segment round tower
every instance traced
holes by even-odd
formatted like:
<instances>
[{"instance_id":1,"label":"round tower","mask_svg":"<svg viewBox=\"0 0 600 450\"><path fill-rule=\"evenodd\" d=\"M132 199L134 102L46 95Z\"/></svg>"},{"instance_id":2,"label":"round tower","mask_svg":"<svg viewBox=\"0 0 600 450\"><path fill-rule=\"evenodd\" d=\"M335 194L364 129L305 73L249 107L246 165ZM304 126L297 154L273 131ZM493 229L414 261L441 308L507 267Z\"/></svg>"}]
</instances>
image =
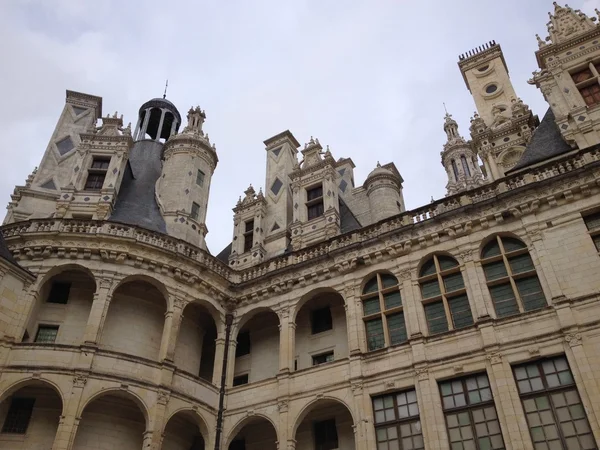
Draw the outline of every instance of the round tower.
<instances>
[{"instance_id":1,"label":"round tower","mask_svg":"<svg viewBox=\"0 0 600 450\"><path fill-rule=\"evenodd\" d=\"M396 174L390 170L381 166L378 161L376 168L368 175L363 187L366 189L370 207L372 222L374 223L400 213L404 210L401 190L402 179Z\"/></svg>"},{"instance_id":2,"label":"round tower","mask_svg":"<svg viewBox=\"0 0 600 450\"><path fill-rule=\"evenodd\" d=\"M168 234L174 236L206 249L204 238L207 232L206 223L206 214L208 203L211 178L218 162L215 145L210 143L208 135L203 132L202 128L206 115L200 108L190 108L187 116L188 124L181 133L172 135L164 145L162 173L156 184L157 200L166 223Z\"/></svg>"},{"instance_id":3,"label":"round tower","mask_svg":"<svg viewBox=\"0 0 600 450\"><path fill-rule=\"evenodd\" d=\"M450 114L446 113L443 128L447 135L447 141L441 154L442 162L446 170L448 176L447 195L452 195L459 192L480 186L484 184L483 176L477 160L477 156L475 152L459 133L457 123Z\"/></svg>"},{"instance_id":4,"label":"round tower","mask_svg":"<svg viewBox=\"0 0 600 450\"><path fill-rule=\"evenodd\" d=\"M173 103L164 98L155 98L148 101L141 106L139 112L137 125L133 136L135 141L150 139L161 142L165 142L172 135L176 134L181 124L181 117L179 112Z\"/></svg>"}]
</instances>

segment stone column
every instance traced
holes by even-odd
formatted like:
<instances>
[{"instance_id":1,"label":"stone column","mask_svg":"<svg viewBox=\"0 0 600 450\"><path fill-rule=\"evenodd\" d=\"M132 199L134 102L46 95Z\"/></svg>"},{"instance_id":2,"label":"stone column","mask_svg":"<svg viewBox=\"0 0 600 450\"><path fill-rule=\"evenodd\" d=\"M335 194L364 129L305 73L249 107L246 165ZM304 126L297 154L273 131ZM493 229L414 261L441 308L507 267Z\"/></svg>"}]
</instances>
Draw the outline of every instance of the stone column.
<instances>
[{"instance_id":1,"label":"stone column","mask_svg":"<svg viewBox=\"0 0 600 450\"><path fill-rule=\"evenodd\" d=\"M176 131L177 123L178 123L176 119L174 117L171 128L170 135L169 135L170 137L174 135Z\"/></svg>"},{"instance_id":2,"label":"stone column","mask_svg":"<svg viewBox=\"0 0 600 450\"><path fill-rule=\"evenodd\" d=\"M101 336L102 330L106 317L112 296L112 290L113 284L112 280L106 279L99 279L97 282L97 288L94 296L92 305L86 326L83 342L87 344L98 344Z\"/></svg>"},{"instance_id":3,"label":"stone column","mask_svg":"<svg viewBox=\"0 0 600 450\"><path fill-rule=\"evenodd\" d=\"M150 414L152 414L152 422L154 425L152 430L147 430L144 434L144 443L143 450L159 450L162 448L162 444L164 437L163 433L167 423L164 423L165 417L166 406L169 400L170 395L168 391L164 390L159 390L157 396L157 400Z\"/></svg>"},{"instance_id":4,"label":"stone column","mask_svg":"<svg viewBox=\"0 0 600 450\"><path fill-rule=\"evenodd\" d=\"M349 355L357 355L361 353L360 344L360 323L362 319L361 309L359 307L360 300L357 299L356 288L353 283L345 288L344 295L344 306L346 318L348 341L348 347Z\"/></svg>"},{"instance_id":5,"label":"stone column","mask_svg":"<svg viewBox=\"0 0 600 450\"><path fill-rule=\"evenodd\" d=\"M488 163L490 168L493 175L493 179L496 180L503 177L497 165L493 155L491 151L487 156L488 158Z\"/></svg>"},{"instance_id":6,"label":"stone column","mask_svg":"<svg viewBox=\"0 0 600 450\"><path fill-rule=\"evenodd\" d=\"M141 117L139 117L137 122L136 125L135 130L133 134L133 138L136 139L137 139L138 134L141 126Z\"/></svg>"},{"instance_id":7,"label":"stone column","mask_svg":"<svg viewBox=\"0 0 600 450\"><path fill-rule=\"evenodd\" d=\"M402 290L401 288L402 303L404 310L404 316L406 327L408 337L422 335L423 331L421 321L422 314L418 311L422 309L420 304L421 300L419 296L414 295L419 292L413 289L413 282L411 279L411 269L405 269L399 275L399 281L401 284Z\"/></svg>"},{"instance_id":8,"label":"stone column","mask_svg":"<svg viewBox=\"0 0 600 450\"><path fill-rule=\"evenodd\" d=\"M156 139L155 139L157 142L160 141L162 129L164 121L166 110L161 108L161 116L158 127Z\"/></svg>"},{"instance_id":9,"label":"stone column","mask_svg":"<svg viewBox=\"0 0 600 450\"><path fill-rule=\"evenodd\" d=\"M532 259L537 270L538 277L542 286L544 293L546 293L548 298L548 303L550 303L550 299L559 298L562 294L562 290L551 262L551 258L547 255L541 231L537 229L528 230L528 236L531 240L532 245L529 248L529 252Z\"/></svg>"},{"instance_id":10,"label":"stone column","mask_svg":"<svg viewBox=\"0 0 600 450\"><path fill-rule=\"evenodd\" d=\"M364 391L362 381L351 382L351 389L353 394L354 406L354 414L356 421L353 425L355 444L355 450L368 450L376 448L376 438L374 434L374 429L372 425L373 419L368 412L372 410L370 396Z\"/></svg>"},{"instance_id":11,"label":"stone column","mask_svg":"<svg viewBox=\"0 0 600 450\"><path fill-rule=\"evenodd\" d=\"M231 334L229 344L228 355L227 372L225 384L227 388L232 386L235 370L235 365L237 341L237 337L239 334L239 321L233 325L231 329ZM234 340L234 334L236 338Z\"/></svg>"},{"instance_id":12,"label":"stone column","mask_svg":"<svg viewBox=\"0 0 600 450\"><path fill-rule=\"evenodd\" d=\"M436 381L428 374L428 368L425 366L416 369L416 388L418 402L420 409L420 419L426 448L445 450L449 450L448 438L445 425L445 419L438 387Z\"/></svg>"},{"instance_id":13,"label":"stone column","mask_svg":"<svg viewBox=\"0 0 600 450\"><path fill-rule=\"evenodd\" d=\"M142 127L139 132L139 137L138 135L137 140L142 140L145 136L148 124L150 117L151 109L146 109L143 123Z\"/></svg>"},{"instance_id":14,"label":"stone column","mask_svg":"<svg viewBox=\"0 0 600 450\"><path fill-rule=\"evenodd\" d=\"M79 374L73 378L73 385L70 393L66 399L63 408L63 413L60 418L58 427L53 444L52 450L68 450L72 449L78 427L81 417L78 417L78 411L80 404L84 387L87 381L87 376Z\"/></svg>"},{"instance_id":15,"label":"stone column","mask_svg":"<svg viewBox=\"0 0 600 450\"><path fill-rule=\"evenodd\" d=\"M510 364L505 360L499 352L492 352L487 355L488 362L487 371L493 393L494 401L501 427L504 441L508 448L515 450L532 450L533 448L524 412Z\"/></svg>"},{"instance_id":16,"label":"stone column","mask_svg":"<svg viewBox=\"0 0 600 450\"><path fill-rule=\"evenodd\" d=\"M183 317L182 312L184 306L184 300L179 298L174 299L173 308L165 313L165 319L159 355L159 361L166 360L170 362L174 362L174 357L178 335Z\"/></svg>"},{"instance_id":17,"label":"stone column","mask_svg":"<svg viewBox=\"0 0 600 450\"><path fill-rule=\"evenodd\" d=\"M290 333L291 329L290 324L289 311L289 307L283 307L277 312L279 319L279 329L280 333L279 340L279 373L290 373L293 369L293 363L290 354Z\"/></svg>"},{"instance_id":18,"label":"stone column","mask_svg":"<svg viewBox=\"0 0 600 450\"><path fill-rule=\"evenodd\" d=\"M220 386L221 379L223 367L223 363L225 346L225 331L219 331L215 340L215 349L214 364L212 382L215 386ZM231 359L231 355L229 355L229 359Z\"/></svg>"}]
</instances>

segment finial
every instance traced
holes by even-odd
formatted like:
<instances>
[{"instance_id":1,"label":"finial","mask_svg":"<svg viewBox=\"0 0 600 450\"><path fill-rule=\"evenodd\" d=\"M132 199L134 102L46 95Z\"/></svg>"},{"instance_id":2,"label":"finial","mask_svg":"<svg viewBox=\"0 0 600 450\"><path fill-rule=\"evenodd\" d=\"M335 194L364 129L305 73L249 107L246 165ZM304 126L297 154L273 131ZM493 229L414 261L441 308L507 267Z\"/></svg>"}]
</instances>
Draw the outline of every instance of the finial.
<instances>
[{"instance_id":1,"label":"finial","mask_svg":"<svg viewBox=\"0 0 600 450\"><path fill-rule=\"evenodd\" d=\"M164 91L163 95L163 99L166 99L166 95L168 86L168 80L167 78Z\"/></svg>"},{"instance_id":2,"label":"finial","mask_svg":"<svg viewBox=\"0 0 600 450\"><path fill-rule=\"evenodd\" d=\"M448 115L448 112L444 101L443 104L446 115Z\"/></svg>"},{"instance_id":3,"label":"finial","mask_svg":"<svg viewBox=\"0 0 600 450\"><path fill-rule=\"evenodd\" d=\"M377 161L377 166L375 167L380 168L381 167L380 163L381 162Z\"/></svg>"}]
</instances>

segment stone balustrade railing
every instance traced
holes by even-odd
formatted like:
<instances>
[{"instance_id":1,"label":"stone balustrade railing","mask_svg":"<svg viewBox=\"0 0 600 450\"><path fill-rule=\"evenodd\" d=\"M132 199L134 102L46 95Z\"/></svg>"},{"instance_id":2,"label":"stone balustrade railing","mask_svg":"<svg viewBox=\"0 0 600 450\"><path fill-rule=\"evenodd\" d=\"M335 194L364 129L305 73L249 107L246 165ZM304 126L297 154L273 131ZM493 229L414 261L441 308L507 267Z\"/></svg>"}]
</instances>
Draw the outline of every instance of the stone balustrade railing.
<instances>
[{"instance_id":1,"label":"stone balustrade railing","mask_svg":"<svg viewBox=\"0 0 600 450\"><path fill-rule=\"evenodd\" d=\"M591 148L539 166L522 173L514 174L482 187L441 199L424 206L345 234L337 236L321 243L274 258L250 268L239 271L233 269L205 251L175 238L134 226L107 221L72 219L37 219L5 225L2 229L3 235L10 241L11 237L30 234L55 232L115 236L126 238L184 256L234 283L245 283L282 269L329 255L333 251L371 240L405 228L423 223L437 216L463 207L492 199L499 195L582 168L600 161L600 148Z\"/></svg>"}]
</instances>

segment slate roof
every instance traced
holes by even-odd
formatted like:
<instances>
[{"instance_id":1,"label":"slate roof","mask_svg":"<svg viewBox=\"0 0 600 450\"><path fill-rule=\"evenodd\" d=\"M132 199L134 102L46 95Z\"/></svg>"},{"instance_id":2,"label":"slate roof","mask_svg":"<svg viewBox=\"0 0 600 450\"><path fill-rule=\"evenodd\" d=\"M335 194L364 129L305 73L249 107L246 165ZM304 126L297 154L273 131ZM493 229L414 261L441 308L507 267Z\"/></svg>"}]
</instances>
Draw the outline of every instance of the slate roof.
<instances>
[{"instance_id":1,"label":"slate roof","mask_svg":"<svg viewBox=\"0 0 600 450\"><path fill-rule=\"evenodd\" d=\"M555 117L550 107L543 118L539 125L534 132L530 142L527 146L519 162L508 173L518 170L573 150L569 144L565 142L555 121Z\"/></svg>"},{"instance_id":2,"label":"slate roof","mask_svg":"<svg viewBox=\"0 0 600 450\"><path fill-rule=\"evenodd\" d=\"M0 258L2 258L6 260L11 263L18 265L16 261L8 249L1 233L0 234Z\"/></svg>"},{"instance_id":3,"label":"slate roof","mask_svg":"<svg viewBox=\"0 0 600 450\"><path fill-rule=\"evenodd\" d=\"M340 196L339 198L340 222L340 231L342 234L348 232L353 231L362 227L356 218L353 213Z\"/></svg>"},{"instance_id":4,"label":"slate roof","mask_svg":"<svg viewBox=\"0 0 600 450\"><path fill-rule=\"evenodd\" d=\"M155 199L155 184L161 174L161 164L162 144L149 140L137 141L131 150L128 163L128 167L124 176L110 220L142 227L154 231L166 233L166 225Z\"/></svg>"},{"instance_id":5,"label":"slate roof","mask_svg":"<svg viewBox=\"0 0 600 450\"><path fill-rule=\"evenodd\" d=\"M223 262L223 263L228 264L228 258L231 253L232 249L232 243L231 243L223 249L216 257L218 259Z\"/></svg>"}]
</instances>

